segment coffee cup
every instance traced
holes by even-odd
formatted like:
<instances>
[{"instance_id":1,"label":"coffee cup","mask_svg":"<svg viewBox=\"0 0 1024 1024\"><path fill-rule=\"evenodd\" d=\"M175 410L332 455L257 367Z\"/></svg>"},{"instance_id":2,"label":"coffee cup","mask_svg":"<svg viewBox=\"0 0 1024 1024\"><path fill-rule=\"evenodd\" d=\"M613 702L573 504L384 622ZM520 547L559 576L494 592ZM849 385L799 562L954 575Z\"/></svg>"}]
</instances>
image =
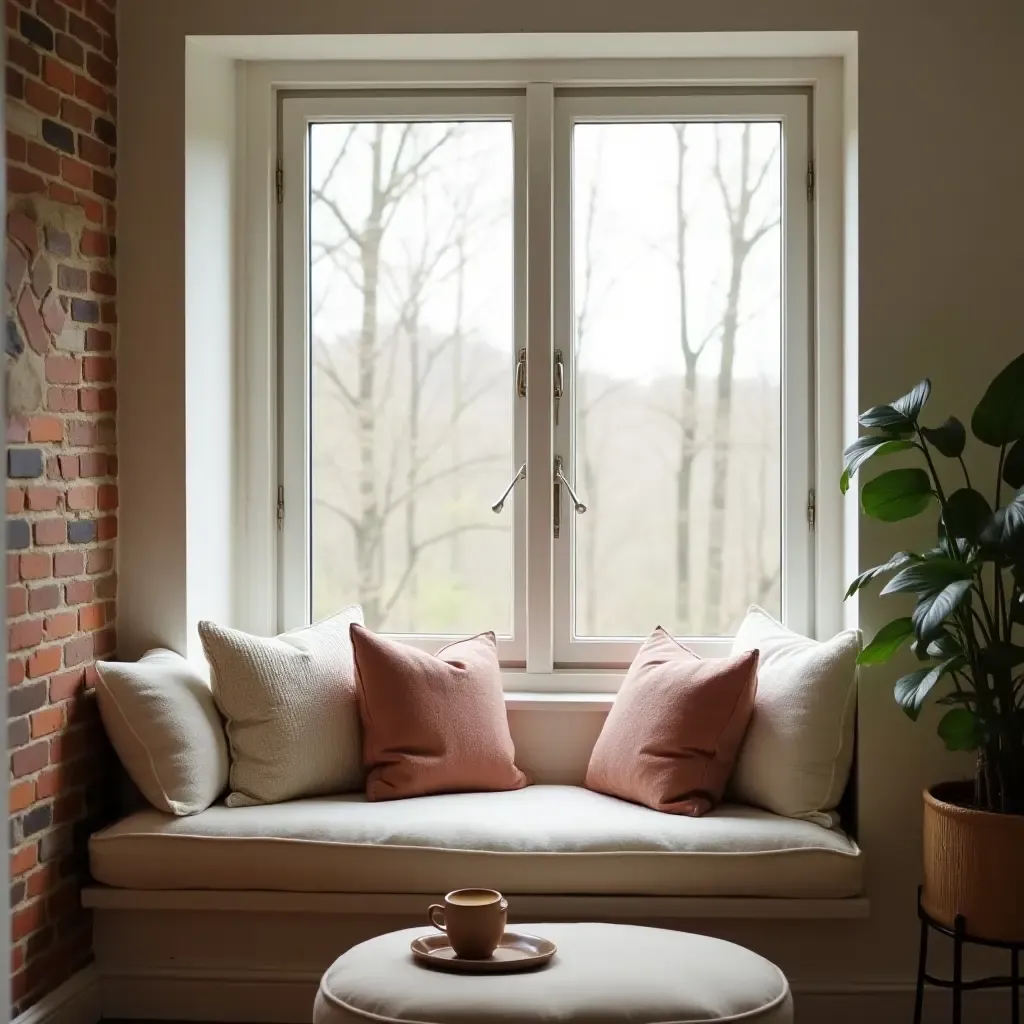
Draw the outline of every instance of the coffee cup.
<instances>
[{"instance_id":1,"label":"coffee cup","mask_svg":"<svg viewBox=\"0 0 1024 1024\"><path fill-rule=\"evenodd\" d=\"M505 931L508 903L499 891L480 888L466 888L449 892L444 899L444 904L433 904L428 909L428 918L434 926L448 935L449 941L457 957L465 959L488 959L497 947Z\"/></svg>"}]
</instances>

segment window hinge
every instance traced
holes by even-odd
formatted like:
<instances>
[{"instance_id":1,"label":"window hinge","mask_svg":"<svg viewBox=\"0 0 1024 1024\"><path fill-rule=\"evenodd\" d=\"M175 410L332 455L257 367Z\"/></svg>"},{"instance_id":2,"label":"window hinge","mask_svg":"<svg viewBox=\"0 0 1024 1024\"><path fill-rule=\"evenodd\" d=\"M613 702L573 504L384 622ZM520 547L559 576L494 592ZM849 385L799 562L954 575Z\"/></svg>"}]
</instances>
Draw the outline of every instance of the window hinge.
<instances>
[{"instance_id":1,"label":"window hinge","mask_svg":"<svg viewBox=\"0 0 1024 1024\"><path fill-rule=\"evenodd\" d=\"M807 197L809 201L813 201L815 194L815 166L812 158L808 163L806 175Z\"/></svg>"},{"instance_id":2,"label":"window hinge","mask_svg":"<svg viewBox=\"0 0 1024 1024\"><path fill-rule=\"evenodd\" d=\"M279 485L277 493L276 514L277 526L279 530L283 529L285 510L285 506L284 485Z\"/></svg>"},{"instance_id":3,"label":"window hinge","mask_svg":"<svg viewBox=\"0 0 1024 1024\"><path fill-rule=\"evenodd\" d=\"M284 173L282 160L278 160L276 168L275 180L276 184L276 195L278 204L283 203L284 183Z\"/></svg>"},{"instance_id":4,"label":"window hinge","mask_svg":"<svg viewBox=\"0 0 1024 1024\"><path fill-rule=\"evenodd\" d=\"M814 531L816 522L816 498L814 489L809 489L808 493L806 509L806 516L809 529Z\"/></svg>"}]
</instances>

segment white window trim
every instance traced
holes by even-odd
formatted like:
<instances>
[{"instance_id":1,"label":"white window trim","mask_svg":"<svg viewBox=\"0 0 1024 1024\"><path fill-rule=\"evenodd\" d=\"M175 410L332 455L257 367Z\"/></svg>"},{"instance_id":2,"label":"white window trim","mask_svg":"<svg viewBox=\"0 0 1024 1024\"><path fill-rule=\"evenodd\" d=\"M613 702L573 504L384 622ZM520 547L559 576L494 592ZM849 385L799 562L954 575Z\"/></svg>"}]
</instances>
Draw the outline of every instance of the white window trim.
<instances>
[{"instance_id":1,"label":"white window trim","mask_svg":"<svg viewBox=\"0 0 1024 1024\"><path fill-rule=\"evenodd\" d=\"M829 59L678 59L588 60L459 62L407 61L325 63L248 63L241 69L240 105L241 143L248 159L242 160L239 301L244 314L238 342L240 375L238 386L240 436L247 440L240 462L238 610L242 626L260 634L280 630L282 619L278 579L278 536L275 512L278 488L278 398L280 385L276 327L280 298L276 283L277 209L274 186L279 94L291 89L365 89L389 85L422 88L523 88L538 79L541 66L548 85L569 88L642 85L718 87L809 88L812 98L811 150L816 168L817 192L812 214L817 235L831 240L811 253L817 299L812 362L816 396L813 465L817 488L816 557L812 634L825 638L843 625L842 586L844 526L842 501L830 483L838 475L842 450L843 366L849 355L843 343L844 309L844 204L843 183L845 150L843 62ZM526 641L531 672L506 672L507 689L612 692L617 688L622 672L554 670L554 646L548 663L537 636ZM705 654L722 653L723 642L712 641ZM535 577L538 592L544 579Z\"/></svg>"}]
</instances>

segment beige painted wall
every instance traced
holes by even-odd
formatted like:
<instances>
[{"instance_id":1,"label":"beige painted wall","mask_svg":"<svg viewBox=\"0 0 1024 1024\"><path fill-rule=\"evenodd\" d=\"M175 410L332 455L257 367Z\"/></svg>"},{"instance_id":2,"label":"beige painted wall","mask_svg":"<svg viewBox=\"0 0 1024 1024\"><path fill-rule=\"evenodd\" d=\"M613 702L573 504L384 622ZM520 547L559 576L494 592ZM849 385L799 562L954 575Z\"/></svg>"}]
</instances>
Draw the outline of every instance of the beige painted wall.
<instances>
[{"instance_id":1,"label":"beige painted wall","mask_svg":"<svg viewBox=\"0 0 1024 1024\"><path fill-rule=\"evenodd\" d=\"M1024 346L1020 239L1024 233L1024 134L1020 130L1024 91L1024 4L1013 0L808 0L719 0L712 4L690 0L592 0L576 3L524 0L505 5L477 0L387 0L357 5L325 0L151 0L122 7L120 272L122 331L120 364L122 508L120 628L125 652L136 653L153 640L184 646L186 575L184 340L184 36L192 34L471 32L854 30L859 33L860 215L859 391L863 405L890 399L926 373L934 378L936 419L953 412L965 419L988 378ZM920 788L928 780L961 768L945 758L928 728L912 727L893 706L888 672L873 672L864 679L860 719L860 839L868 854L872 919L862 923L729 924L728 933L759 948L797 976L845 986L907 980L915 954L914 890L918 879ZM896 546L923 541L924 524L894 530L860 524L861 562L872 565ZM861 624L869 634L899 610L870 596L861 603Z\"/></svg>"}]
</instances>

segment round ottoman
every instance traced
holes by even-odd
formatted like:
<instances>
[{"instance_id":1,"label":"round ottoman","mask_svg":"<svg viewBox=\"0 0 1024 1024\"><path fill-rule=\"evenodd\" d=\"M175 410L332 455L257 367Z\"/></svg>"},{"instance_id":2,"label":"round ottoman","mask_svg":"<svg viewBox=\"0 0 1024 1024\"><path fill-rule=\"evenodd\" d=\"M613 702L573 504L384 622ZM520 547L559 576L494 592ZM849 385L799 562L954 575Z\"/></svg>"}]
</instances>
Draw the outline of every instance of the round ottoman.
<instances>
[{"instance_id":1,"label":"round ottoman","mask_svg":"<svg viewBox=\"0 0 1024 1024\"><path fill-rule=\"evenodd\" d=\"M656 1024L739 1020L761 1024L792 1024L792 1002L786 977L773 964L747 949L715 938L661 929L600 923L516 924L514 930L548 937L559 949L550 964L530 973L473 975L443 972L416 964L409 950L412 939L428 930L424 926L386 934L357 945L340 957L325 973L314 1005L314 1024L366 1024L371 1021L410 1024L516 1024L535 1021L580 1022L587 1024Z\"/></svg>"}]
</instances>

